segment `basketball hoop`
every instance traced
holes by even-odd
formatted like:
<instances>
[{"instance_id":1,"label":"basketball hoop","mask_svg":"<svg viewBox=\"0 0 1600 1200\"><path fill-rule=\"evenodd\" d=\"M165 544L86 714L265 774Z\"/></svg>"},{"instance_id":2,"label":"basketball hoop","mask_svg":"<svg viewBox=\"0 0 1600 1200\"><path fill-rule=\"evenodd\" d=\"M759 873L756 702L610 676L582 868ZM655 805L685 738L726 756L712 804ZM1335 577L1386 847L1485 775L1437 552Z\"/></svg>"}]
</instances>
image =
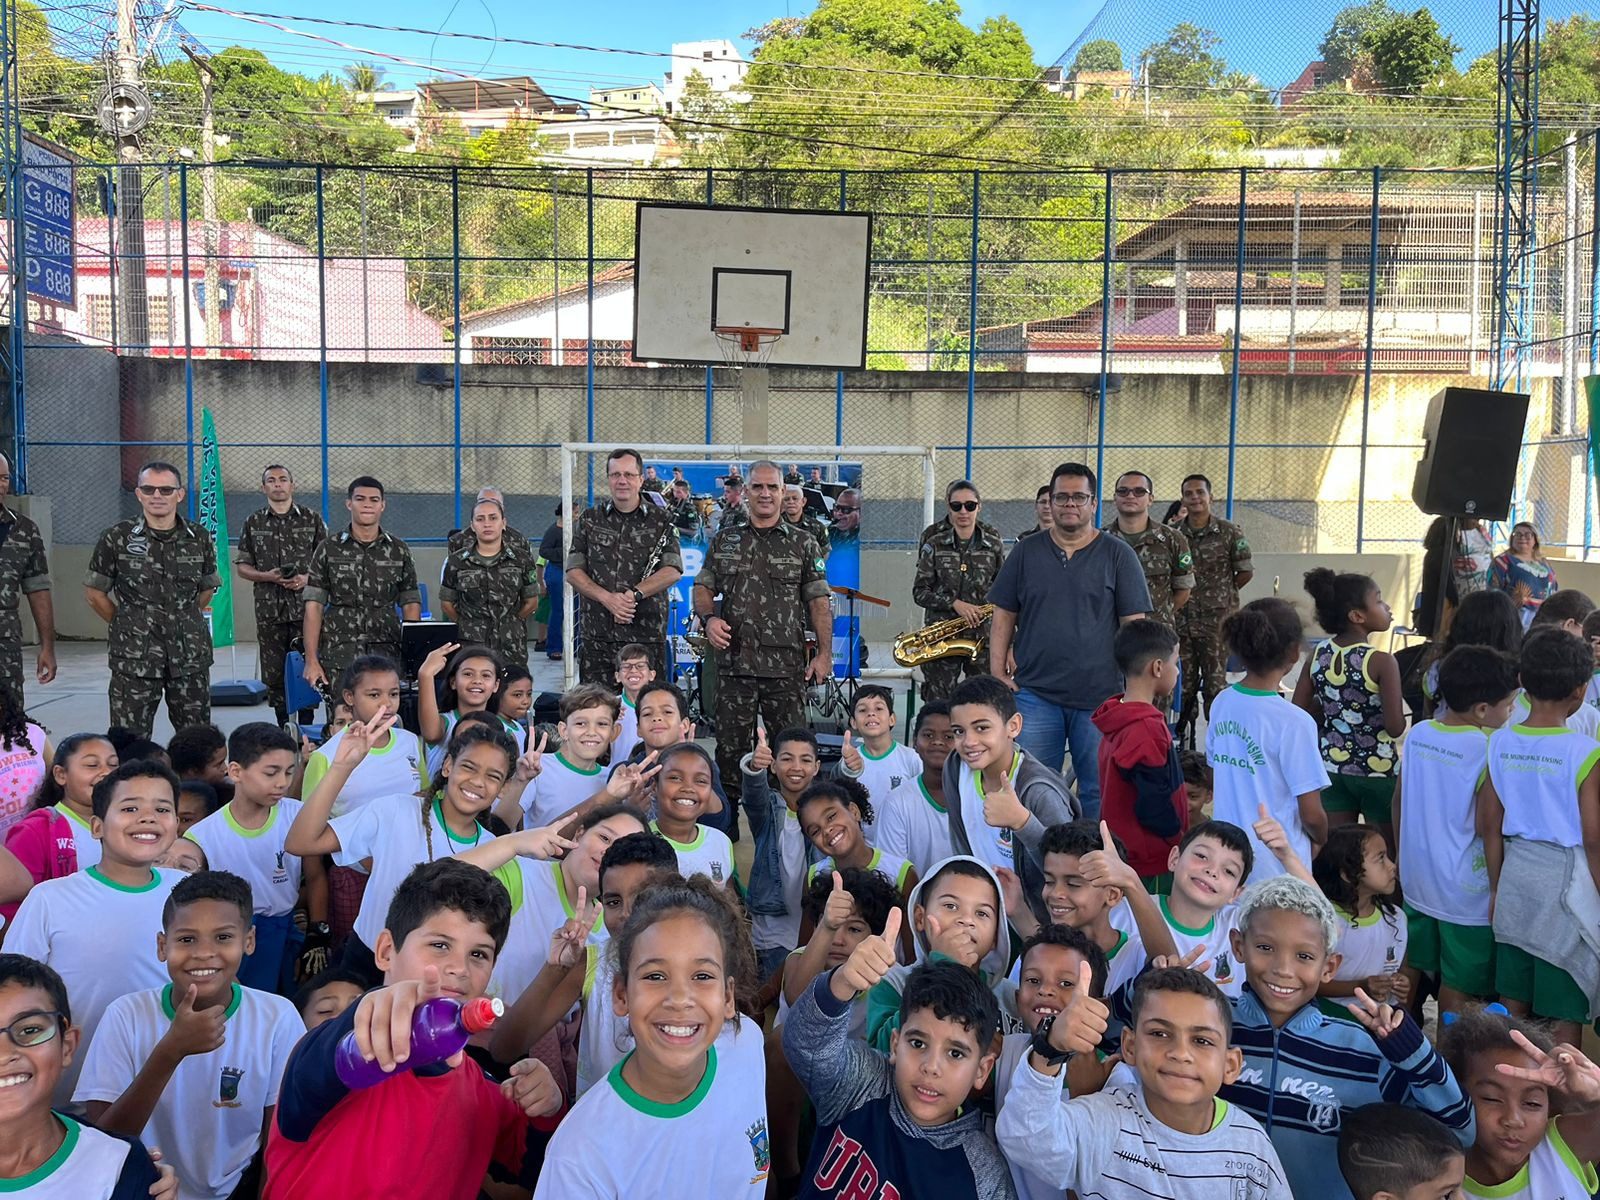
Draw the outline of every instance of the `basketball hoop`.
<instances>
[{"instance_id":1,"label":"basketball hoop","mask_svg":"<svg viewBox=\"0 0 1600 1200\"><path fill-rule=\"evenodd\" d=\"M770 360L775 346L784 333L781 329L740 326L717 326L713 330L726 364L733 367L765 367Z\"/></svg>"}]
</instances>

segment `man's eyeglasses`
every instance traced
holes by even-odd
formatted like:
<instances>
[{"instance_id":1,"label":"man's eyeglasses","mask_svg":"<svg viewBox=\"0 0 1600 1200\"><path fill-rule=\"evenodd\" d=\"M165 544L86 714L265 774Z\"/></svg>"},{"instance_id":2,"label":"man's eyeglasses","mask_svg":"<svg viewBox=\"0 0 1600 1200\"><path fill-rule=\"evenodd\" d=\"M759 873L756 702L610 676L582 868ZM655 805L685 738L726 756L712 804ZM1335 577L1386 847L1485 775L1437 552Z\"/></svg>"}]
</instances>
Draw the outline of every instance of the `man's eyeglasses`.
<instances>
[{"instance_id":1,"label":"man's eyeglasses","mask_svg":"<svg viewBox=\"0 0 1600 1200\"><path fill-rule=\"evenodd\" d=\"M1151 494L1149 489L1142 487L1117 487L1114 494L1119 498L1142 498Z\"/></svg>"},{"instance_id":2,"label":"man's eyeglasses","mask_svg":"<svg viewBox=\"0 0 1600 1200\"><path fill-rule=\"evenodd\" d=\"M947 503L951 511L956 512L975 512L979 507L979 501L951 501Z\"/></svg>"},{"instance_id":3,"label":"man's eyeglasses","mask_svg":"<svg viewBox=\"0 0 1600 1200\"><path fill-rule=\"evenodd\" d=\"M52 1011L29 1013L21 1016L6 1026L0 1027L0 1033L9 1038L17 1047L34 1047L45 1044L57 1036L65 1026L66 1022L62 1013Z\"/></svg>"},{"instance_id":4,"label":"man's eyeglasses","mask_svg":"<svg viewBox=\"0 0 1600 1200\"><path fill-rule=\"evenodd\" d=\"M176 485L145 485L141 484L136 488L140 494L147 496L155 496L170 497L180 490Z\"/></svg>"},{"instance_id":5,"label":"man's eyeglasses","mask_svg":"<svg viewBox=\"0 0 1600 1200\"><path fill-rule=\"evenodd\" d=\"M1078 492L1076 493L1053 493L1050 498L1055 505L1066 507L1070 506L1083 507L1089 505L1094 499L1093 494Z\"/></svg>"}]
</instances>

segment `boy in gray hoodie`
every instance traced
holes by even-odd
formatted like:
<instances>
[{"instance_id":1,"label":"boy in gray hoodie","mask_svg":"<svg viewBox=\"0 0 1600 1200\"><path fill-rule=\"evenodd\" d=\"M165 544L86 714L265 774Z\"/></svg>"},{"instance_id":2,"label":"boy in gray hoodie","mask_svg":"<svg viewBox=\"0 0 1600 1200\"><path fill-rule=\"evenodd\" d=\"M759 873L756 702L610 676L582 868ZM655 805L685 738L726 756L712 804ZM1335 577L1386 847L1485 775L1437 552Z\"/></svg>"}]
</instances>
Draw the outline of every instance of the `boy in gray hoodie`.
<instances>
[{"instance_id":1,"label":"boy in gray hoodie","mask_svg":"<svg viewBox=\"0 0 1600 1200\"><path fill-rule=\"evenodd\" d=\"M1018 1028L1011 985L1005 979L1011 956L1011 936L1001 884L992 868L970 855L956 855L934 864L927 878L917 882L906 902L904 916L912 929L916 963L954 961L974 972L985 988L994 991L1000 1004L1002 1032ZM891 1049L893 1033L900 1023L906 981L914 967L894 964L867 992L867 1042L885 1054Z\"/></svg>"}]
</instances>

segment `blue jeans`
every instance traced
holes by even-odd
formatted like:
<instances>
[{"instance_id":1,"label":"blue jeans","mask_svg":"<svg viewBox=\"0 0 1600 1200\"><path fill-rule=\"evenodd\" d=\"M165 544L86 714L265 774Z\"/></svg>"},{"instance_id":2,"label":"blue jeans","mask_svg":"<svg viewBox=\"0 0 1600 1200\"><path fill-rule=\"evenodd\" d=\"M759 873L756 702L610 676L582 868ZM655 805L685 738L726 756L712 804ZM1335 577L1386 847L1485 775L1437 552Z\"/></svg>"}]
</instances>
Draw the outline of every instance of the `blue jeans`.
<instances>
[{"instance_id":1,"label":"blue jeans","mask_svg":"<svg viewBox=\"0 0 1600 1200\"><path fill-rule=\"evenodd\" d=\"M547 624L547 652L551 655L563 653L562 641L564 612L563 581L563 566L547 562L544 573L544 580L551 603L549 620Z\"/></svg>"},{"instance_id":2,"label":"blue jeans","mask_svg":"<svg viewBox=\"0 0 1600 1200\"><path fill-rule=\"evenodd\" d=\"M1018 710L1023 719L1023 727L1017 743L1050 770L1059 771L1069 750L1077 779L1076 787L1084 818L1098 821L1100 812L1100 793L1097 755L1102 736L1092 721L1092 710L1059 706L1023 688L1016 695Z\"/></svg>"}]
</instances>

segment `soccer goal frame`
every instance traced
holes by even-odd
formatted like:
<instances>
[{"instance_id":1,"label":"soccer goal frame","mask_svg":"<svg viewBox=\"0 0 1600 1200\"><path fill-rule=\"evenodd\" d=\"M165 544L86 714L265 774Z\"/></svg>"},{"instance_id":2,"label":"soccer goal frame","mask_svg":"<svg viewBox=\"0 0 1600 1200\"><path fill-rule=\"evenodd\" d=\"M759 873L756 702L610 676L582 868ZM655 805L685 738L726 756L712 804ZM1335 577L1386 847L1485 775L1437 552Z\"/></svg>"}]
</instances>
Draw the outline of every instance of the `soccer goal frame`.
<instances>
[{"instance_id":1,"label":"soccer goal frame","mask_svg":"<svg viewBox=\"0 0 1600 1200\"><path fill-rule=\"evenodd\" d=\"M676 458L740 462L763 458L778 462L798 460L837 460L851 462L890 457L917 459L921 461L923 492L923 527L934 522L936 501L935 446L839 445L813 446L788 444L747 445L743 444L628 444L646 458ZM570 551L577 510L574 504L574 489L577 482L579 455L607 455L620 447L621 443L567 442L560 444L560 481L563 516L563 560ZM565 690L575 686L577 674L575 626L577 594L563 572L563 677Z\"/></svg>"}]
</instances>

